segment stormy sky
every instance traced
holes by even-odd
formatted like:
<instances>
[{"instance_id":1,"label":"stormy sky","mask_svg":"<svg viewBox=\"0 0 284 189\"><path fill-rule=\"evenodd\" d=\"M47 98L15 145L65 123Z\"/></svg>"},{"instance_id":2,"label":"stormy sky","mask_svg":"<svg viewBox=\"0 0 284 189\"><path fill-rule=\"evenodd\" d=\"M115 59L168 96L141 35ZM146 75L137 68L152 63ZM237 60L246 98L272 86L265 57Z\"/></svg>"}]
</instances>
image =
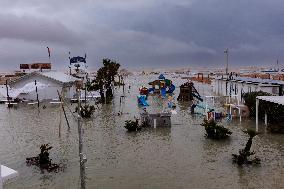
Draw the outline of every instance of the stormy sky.
<instances>
[{"instance_id":1,"label":"stormy sky","mask_svg":"<svg viewBox=\"0 0 284 189\"><path fill-rule=\"evenodd\" d=\"M47 45L51 50L51 58L54 68L63 68L68 66L68 52L71 51L71 55L75 56L87 54L88 67L95 68L100 67L102 58L108 57L117 60L124 67L130 68L173 67L189 67L193 66L222 67L225 63L224 49L229 47L229 64L233 66L248 65L269 65L276 64L276 59L282 65L284 58L284 0L278 0L70 0L66 1L56 0L0 0L0 63L1 69L19 69L19 63L48 62Z\"/></svg>"}]
</instances>

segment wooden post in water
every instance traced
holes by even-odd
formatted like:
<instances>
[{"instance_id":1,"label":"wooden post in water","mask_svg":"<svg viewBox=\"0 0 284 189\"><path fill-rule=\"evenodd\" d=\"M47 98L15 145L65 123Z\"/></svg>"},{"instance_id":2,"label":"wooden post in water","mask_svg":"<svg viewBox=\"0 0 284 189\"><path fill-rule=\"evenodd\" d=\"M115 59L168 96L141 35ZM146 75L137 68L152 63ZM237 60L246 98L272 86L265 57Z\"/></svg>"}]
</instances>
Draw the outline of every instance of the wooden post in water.
<instances>
[{"instance_id":1,"label":"wooden post in water","mask_svg":"<svg viewBox=\"0 0 284 189\"><path fill-rule=\"evenodd\" d=\"M77 89L78 106L78 122L78 127L79 143L79 149L80 165L80 171L81 185L81 189L85 189L85 163L87 159L84 157L83 150L82 134L81 123L81 118L80 111L81 107L80 102L80 96L81 94L80 89Z\"/></svg>"},{"instance_id":2,"label":"wooden post in water","mask_svg":"<svg viewBox=\"0 0 284 189\"><path fill-rule=\"evenodd\" d=\"M70 127L69 122L67 117L63 102L63 99L58 90L57 91L59 97L59 101L60 99L62 109L67 123L68 129L69 131Z\"/></svg>"},{"instance_id":3,"label":"wooden post in water","mask_svg":"<svg viewBox=\"0 0 284 189\"><path fill-rule=\"evenodd\" d=\"M6 80L6 89L7 95L8 107L10 108L11 107L9 94L8 87L8 80Z\"/></svg>"},{"instance_id":4,"label":"wooden post in water","mask_svg":"<svg viewBox=\"0 0 284 189\"><path fill-rule=\"evenodd\" d=\"M37 97L38 109L39 107L39 98L37 85L37 81L35 79L36 92Z\"/></svg>"}]
</instances>

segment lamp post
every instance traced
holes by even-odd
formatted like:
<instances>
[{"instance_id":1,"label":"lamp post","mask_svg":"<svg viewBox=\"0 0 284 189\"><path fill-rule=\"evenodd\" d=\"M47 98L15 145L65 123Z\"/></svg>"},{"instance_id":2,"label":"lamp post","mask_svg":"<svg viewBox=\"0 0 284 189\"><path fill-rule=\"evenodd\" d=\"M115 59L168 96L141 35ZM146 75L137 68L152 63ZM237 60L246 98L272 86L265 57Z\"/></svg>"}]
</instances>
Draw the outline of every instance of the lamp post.
<instances>
[{"instance_id":1,"label":"lamp post","mask_svg":"<svg viewBox=\"0 0 284 189\"><path fill-rule=\"evenodd\" d=\"M228 75L228 62L229 50L227 47L224 51L224 52L226 55L226 75Z\"/></svg>"}]
</instances>

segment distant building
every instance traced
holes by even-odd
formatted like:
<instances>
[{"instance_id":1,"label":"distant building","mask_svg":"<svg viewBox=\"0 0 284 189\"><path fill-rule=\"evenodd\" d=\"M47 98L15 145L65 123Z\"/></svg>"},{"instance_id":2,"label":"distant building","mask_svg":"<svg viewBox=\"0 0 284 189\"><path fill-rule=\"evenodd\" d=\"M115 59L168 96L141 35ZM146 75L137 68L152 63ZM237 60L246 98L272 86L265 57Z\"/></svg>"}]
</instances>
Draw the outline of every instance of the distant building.
<instances>
[{"instance_id":1,"label":"distant building","mask_svg":"<svg viewBox=\"0 0 284 189\"><path fill-rule=\"evenodd\" d=\"M119 71L119 75L123 76L127 76L132 75L134 74L126 69L122 69Z\"/></svg>"}]
</instances>

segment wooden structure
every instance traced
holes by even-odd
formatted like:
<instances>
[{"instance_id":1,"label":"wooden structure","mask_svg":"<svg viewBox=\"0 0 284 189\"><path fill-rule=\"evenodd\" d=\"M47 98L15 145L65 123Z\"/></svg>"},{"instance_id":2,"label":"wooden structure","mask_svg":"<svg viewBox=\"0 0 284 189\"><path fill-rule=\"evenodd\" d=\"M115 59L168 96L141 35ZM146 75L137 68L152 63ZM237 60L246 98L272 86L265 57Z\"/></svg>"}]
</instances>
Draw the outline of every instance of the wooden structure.
<instances>
[{"instance_id":1,"label":"wooden structure","mask_svg":"<svg viewBox=\"0 0 284 189\"><path fill-rule=\"evenodd\" d=\"M33 69L41 69L39 70L47 69L51 70L51 63L33 63L31 64L20 64L20 69L30 69L28 70Z\"/></svg>"},{"instance_id":2,"label":"wooden structure","mask_svg":"<svg viewBox=\"0 0 284 189\"><path fill-rule=\"evenodd\" d=\"M193 100L192 92L193 88L193 84L192 82L188 82L183 84L180 86L180 93L177 99L177 100L182 101L189 101Z\"/></svg>"},{"instance_id":3,"label":"wooden structure","mask_svg":"<svg viewBox=\"0 0 284 189\"><path fill-rule=\"evenodd\" d=\"M208 73L207 77L204 77L203 73L199 73L198 72L197 77L193 77L189 78L193 81L194 81L207 84L211 84L211 79L209 74Z\"/></svg>"},{"instance_id":4,"label":"wooden structure","mask_svg":"<svg viewBox=\"0 0 284 189\"><path fill-rule=\"evenodd\" d=\"M161 80L156 80L148 83L150 86L151 84L153 89L154 87L154 93L160 93L160 91L163 87L167 86L166 85L165 81Z\"/></svg>"}]
</instances>

